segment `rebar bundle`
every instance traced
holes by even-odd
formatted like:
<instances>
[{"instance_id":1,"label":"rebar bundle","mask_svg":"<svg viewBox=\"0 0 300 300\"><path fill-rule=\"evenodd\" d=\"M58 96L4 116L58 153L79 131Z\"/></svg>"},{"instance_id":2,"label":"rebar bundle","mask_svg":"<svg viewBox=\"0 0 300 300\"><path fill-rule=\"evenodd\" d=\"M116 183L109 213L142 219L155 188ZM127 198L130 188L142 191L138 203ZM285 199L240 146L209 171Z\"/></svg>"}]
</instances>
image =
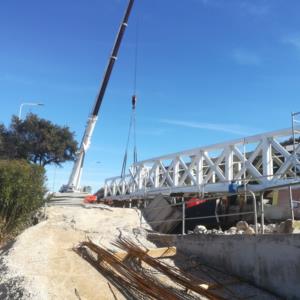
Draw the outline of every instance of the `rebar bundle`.
<instances>
[{"instance_id":1,"label":"rebar bundle","mask_svg":"<svg viewBox=\"0 0 300 300\"><path fill-rule=\"evenodd\" d=\"M176 268L159 261L160 260L147 255L146 250L142 249L132 241L122 238L112 244L128 252L128 256L126 260L120 259L112 252L105 248L95 244L91 240L82 243L73 250L84 258L100 272L126 297L132 299L150 299L173 300L180 299L184 300L199 299L199 296L204 296L208 299L217 300L224 299L199 286L198 280L193 282L194 279L189 276L185 273ZM179 287L176 287L158 279L157 274L158 272L168 278ZM141 267L142 260L154 270L154 272L149 271L149 269Z\"/></svg>"}]
</instances>

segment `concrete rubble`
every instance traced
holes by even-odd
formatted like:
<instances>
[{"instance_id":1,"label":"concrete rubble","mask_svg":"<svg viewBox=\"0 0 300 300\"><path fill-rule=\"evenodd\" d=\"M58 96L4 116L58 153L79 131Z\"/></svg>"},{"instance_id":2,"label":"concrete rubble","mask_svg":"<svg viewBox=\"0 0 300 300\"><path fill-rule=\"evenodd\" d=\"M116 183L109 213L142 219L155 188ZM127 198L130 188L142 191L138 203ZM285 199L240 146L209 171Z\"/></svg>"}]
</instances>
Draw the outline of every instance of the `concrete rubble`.
<instances>
[{"instance_id":1,"label":"concrete rubble","mask_svg":"<svg viewBox=\"0 0 300 300\"><path fill-rule=\"evenodd\" d=\"M253 224L249 224L245 221L238 221L236 225L224 231L220 229L208 229L203 225L197 225L194 230L188 233L203 234L208 234L227 235L242 234L251 235L255 234L255 227ZM277 224L270 224L264 225L264 234L293 234L300 233L300 221L293 221L290 219ZM258 231L261 232L261 223L257 223Z\"/></svg>"}]
</instances>

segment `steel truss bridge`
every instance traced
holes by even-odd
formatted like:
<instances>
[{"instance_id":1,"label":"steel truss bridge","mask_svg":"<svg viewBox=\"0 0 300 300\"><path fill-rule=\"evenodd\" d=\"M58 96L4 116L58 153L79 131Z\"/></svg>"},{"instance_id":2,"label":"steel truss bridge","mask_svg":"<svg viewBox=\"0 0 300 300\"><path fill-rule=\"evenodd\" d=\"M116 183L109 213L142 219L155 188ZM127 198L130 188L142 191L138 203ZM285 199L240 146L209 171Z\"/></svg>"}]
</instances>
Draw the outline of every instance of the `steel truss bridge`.
<instances>
[{"instance_id":1,"label":"steel truss bridge","mask_svg":"<svg viewBox=\"0 0 300 300\"><path fill-rule=\"evenodd\" d=\"M300 178L300 145L295 136L296 132L294 128L275 131L204 147L197 148L137 162L129 168L129 175L105 179L104 192L104 199L123 200L151 198L161 194L169 195L173 193L227 193L230 182L235 179L239 184L246 185L249 190L256 192L272 187L299 182Z\"/></svg>"}]
</instances>

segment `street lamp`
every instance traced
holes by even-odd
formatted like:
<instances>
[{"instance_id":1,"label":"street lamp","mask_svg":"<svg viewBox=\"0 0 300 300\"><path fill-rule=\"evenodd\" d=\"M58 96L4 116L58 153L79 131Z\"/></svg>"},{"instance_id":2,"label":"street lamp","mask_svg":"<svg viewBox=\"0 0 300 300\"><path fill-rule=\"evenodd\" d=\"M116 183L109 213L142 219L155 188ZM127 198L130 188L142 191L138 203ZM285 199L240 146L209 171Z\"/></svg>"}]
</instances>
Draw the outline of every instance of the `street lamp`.
<instances>
[{"instance_id":1,"label":"street lamp","mask_svg":"<svg viewBox=\"0 0 300 300\"><path fill-rule=\"evenodd\" d=\"M23 106L27 105L28 106L42 106L45 104L41 103L23 103L20 105L19 112L19 119L21 119L21 115Z\"/></svg>"}]
</instances>

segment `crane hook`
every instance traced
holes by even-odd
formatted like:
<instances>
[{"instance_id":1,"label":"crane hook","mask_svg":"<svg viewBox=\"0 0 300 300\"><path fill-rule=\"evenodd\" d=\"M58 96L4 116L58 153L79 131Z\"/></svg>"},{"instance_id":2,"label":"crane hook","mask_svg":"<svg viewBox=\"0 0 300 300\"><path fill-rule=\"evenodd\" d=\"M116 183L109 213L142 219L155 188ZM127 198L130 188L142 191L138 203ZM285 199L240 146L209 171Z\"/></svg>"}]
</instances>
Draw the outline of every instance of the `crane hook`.
<instances>
[{"instance_id":1,"label":"crane hook","mask_svg":"<svg viewBox=\"0 0 300 300\"><path fill-rule=\"evenodd\" d=\"M136 107L137 97L138 96L134 95L132 97L132 108L134 111Z\"/></svg>"}]
</instances>

